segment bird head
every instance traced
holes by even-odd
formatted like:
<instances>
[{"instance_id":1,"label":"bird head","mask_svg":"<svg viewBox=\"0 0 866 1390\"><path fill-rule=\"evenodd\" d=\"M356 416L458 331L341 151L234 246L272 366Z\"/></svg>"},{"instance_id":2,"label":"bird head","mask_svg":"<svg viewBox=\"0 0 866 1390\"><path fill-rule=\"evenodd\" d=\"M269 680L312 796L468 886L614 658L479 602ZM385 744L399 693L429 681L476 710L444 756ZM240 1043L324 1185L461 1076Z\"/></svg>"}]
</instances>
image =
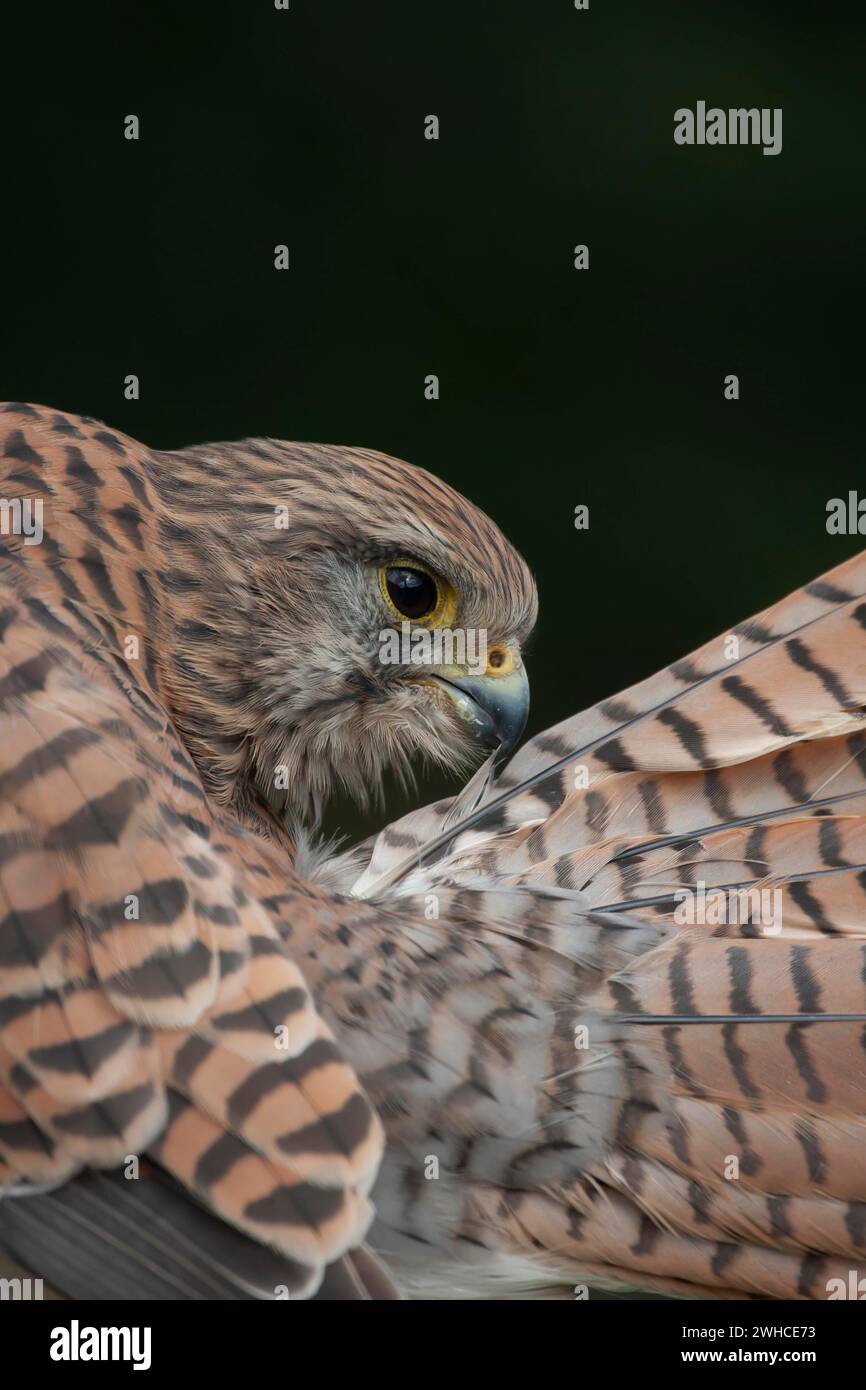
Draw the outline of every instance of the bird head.
<instances>
[{"instance_id":1,"label":"bird head","mask_svg":"<svg viewBox=\"0 0 866 1390\"><path fill-rule=\"evenodd\" d=\"M184 450L165 471L162 499L211 498L206 526L191 528L196 556L184 555L182 567L194 566L205 580L185 595L168 647L174 708L215 796L235 802L252 793L283 809L317 819L329 794L340 787L362 803L379 794L386 769L402 777L417 758L463 772L491 750L501 760L513 749L525 724L530 694L520 651L537 615L535 586L526 565L489 518L451 488L419 468L371 451L266 441ZM215 483L224 477L232 481L214 497Z\"/></svg>"}]
</instances>

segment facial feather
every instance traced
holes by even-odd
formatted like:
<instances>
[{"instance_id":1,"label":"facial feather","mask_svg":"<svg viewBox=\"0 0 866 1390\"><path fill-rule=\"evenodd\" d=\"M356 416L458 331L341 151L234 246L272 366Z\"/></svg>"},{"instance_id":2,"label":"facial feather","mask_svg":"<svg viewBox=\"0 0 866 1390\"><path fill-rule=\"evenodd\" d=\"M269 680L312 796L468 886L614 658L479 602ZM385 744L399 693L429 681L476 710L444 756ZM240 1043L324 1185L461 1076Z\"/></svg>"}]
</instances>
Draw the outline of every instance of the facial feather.
<instances>
[{"instance_id":1,"label":"facial feather","mask_svg":"<svg viewBox=\"0 0 866 1390\"><path fill-rule=\"evenodd\" d=\"M389 766L406 781L417 758L463 772L484 752L453 702L422 668L382 662L381 634L399 621L384 599L379 579L382 565L415 561L456 597L452 625L485 632L488 643L518 651L535 620L537 594L525 564L486 514L424 470L368 450L260 439L159 452L82 420L79 438L93 425L100 440L100 499L103 505L116 489L122 525L97 549L81 503L81 482L66 434L57 435L48 413L34 411L27 419L50 479L47 530L61 545L36 547L28 561L55 565L78 559L95 581L91 600L121 648L128 631L140 638L153 681L195 760L210 796L243 816L265 802L280 813L317 819L328 796L339 786L362 802L377 794ZM129 501L131 476L144 504Z\"/></svg>"}]
</instances>

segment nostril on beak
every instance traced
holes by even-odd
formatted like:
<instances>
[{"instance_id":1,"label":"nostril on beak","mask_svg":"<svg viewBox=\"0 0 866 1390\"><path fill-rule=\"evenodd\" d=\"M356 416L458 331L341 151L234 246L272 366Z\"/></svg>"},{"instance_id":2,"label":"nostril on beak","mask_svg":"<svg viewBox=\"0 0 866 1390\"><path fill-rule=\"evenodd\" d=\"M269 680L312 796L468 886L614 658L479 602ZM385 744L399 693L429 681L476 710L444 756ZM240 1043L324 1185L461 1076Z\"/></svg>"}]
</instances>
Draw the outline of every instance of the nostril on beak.
<instances>
[{"instance_id":1,"label":"nostril on beak","mask_svg":"<svg viewBox=\"0 0 866 1390\"><path fill-rule=\"evenodd\" d=\"M489 648L486 654L485 674L488 676L505 677L511 674L519 665L519 659L516 651L504 645L497 645Z\"/></svg>"}]
</instances>

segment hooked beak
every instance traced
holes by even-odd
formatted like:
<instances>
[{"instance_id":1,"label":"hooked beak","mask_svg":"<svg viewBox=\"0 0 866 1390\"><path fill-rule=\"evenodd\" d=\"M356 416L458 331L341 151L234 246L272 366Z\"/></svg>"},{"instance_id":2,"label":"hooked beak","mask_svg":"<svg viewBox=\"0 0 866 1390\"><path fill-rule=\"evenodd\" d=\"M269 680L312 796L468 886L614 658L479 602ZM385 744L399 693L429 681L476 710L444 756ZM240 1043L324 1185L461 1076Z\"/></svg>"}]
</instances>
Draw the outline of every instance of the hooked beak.
<instances>
[{"instance_id":1,"label":"hooked beak","mask_svg":"<svg viewBox=\"0 0 866 1390\"><path fill-rule=\"evenodd\" d=\"M469 723L476 738L483 747L497 750L495 764L499 765L510 755L522 735L528 715L530 695L528 679L524 667L520 664L507 675L488 674L477 676L449 674L448 679L435 675L430 678L444 690L454 702L461 716Z\"/></svg>"}]
</instances>

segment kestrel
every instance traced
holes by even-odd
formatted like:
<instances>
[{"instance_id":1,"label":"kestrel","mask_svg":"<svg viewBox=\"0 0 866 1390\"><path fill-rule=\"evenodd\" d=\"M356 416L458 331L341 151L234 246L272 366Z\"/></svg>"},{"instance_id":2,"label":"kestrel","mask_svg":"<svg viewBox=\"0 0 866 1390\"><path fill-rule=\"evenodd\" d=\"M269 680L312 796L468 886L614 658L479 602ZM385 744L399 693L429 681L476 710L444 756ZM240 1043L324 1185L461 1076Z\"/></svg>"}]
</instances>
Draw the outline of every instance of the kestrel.
<instances>
[{"instance_id":1,"label":"kestrel","mask_svg":"<svg viewBox=\"0 0 866 1390\"><path fill-rule=\"evenodd\" d=\"M487 517L428 473L370 451L256 440L159 453L91 420L32 406L0 407L4 502L0 618L0 1243L69 1297L177 1298L570 1296L578 1281L699 1296L824 1298L866 1260L864 1045L866 1014L866 558L856 558L655 677L533 739L500 771L525 722L529 698L520 650L535 620L536 592L525 564ZM306 831L335 787L368 798L389 766L403 774L416 755L467 768L480 749L490 756L459 797L412 813L350 856L316 851ZM483 663L382 659L386 634L483 633Z\"/></svg>"}]
</instances>

